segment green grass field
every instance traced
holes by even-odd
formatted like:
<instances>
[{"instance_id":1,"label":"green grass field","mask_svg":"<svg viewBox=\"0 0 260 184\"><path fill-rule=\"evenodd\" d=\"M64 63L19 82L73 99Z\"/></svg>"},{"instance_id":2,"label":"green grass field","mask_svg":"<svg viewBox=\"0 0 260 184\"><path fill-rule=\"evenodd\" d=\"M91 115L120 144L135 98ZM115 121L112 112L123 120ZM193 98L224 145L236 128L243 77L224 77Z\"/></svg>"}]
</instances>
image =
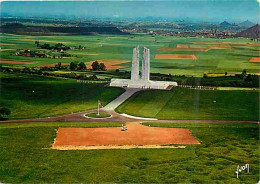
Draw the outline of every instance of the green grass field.
<instances>
[{"instance_id":1,"label":"green grass field","mask_svg":"<svg viewBox=\"0 0 260 184\"><path fill-rule=\"evenodd\" d=\"M99 115L96 113L89 113L85 115L92 118L107 118L111 116L110 114L106 113L99 113Z\"/></svg>"},{"instance_id":2,"label":"green grass field","mask_svg":"<svg viewBox=\"0 0 260 184\"><path fill-rule=\"evenodd\" d=\"M157 49L164 47L175 47L179 44L184 44L188 45L192 48L209 48L209 45L199 45L190 42L246 42L257 43L247 39L227 39L193 38L187 38L167 36L133 35L103 35L81 36L25 36L19 35L1 34L1 43L12 44L16 45L1 45L1 60L9 60L35 62L32 64L27 64L27 66L35 66L61 62L64 63L69 63L73 61L85 62L104 59L131 60L132 58L132 49L138 45L148 47L151 51L151 72L156 73L171 74L173 75L202 76L204 72L222 72L220 73L228 72L229 74L236 73L241 73L243 69L246 69L248 73L259 73L259 63L250 63L249 60L252 57L259 57L259 46L231 45L232 49L213 49L206 52L198 51L158 51ZM81 45L87 48L84 50L69 50L68 53L78 56L69 58L59 59L16 56L15 57L16 49L22 49L26 48L34 50L36 48L34 43L37 39L41 43L46 43L53 44L61 42L69 46L76 46ZM195 54L198 60L179 60L181 59L172 60L154 59L154 54ZM129 71L130 63L124 63L120 64L129 68L124 69ZM19 65L17 64L3 64L6 65ZM13 50L3 50L5 49L15 49Z\"/></svg>"},{"instance_id":3,"label":"green grass field","mask_svg":"<svg viewBox=\"0 0 260 184\"><path fill-rule=\"evenodd\" d=\"M55 116L63 114L68 114L72 112L77 112L97 108L97 101L100 100L105 105L121 94L124 90L120 88L104 87L104 84L91 84L77 83L76 80L67 80L47 77L19 74L5 74L0 74L1 84L1 97L0 106L9 108L11 111L10 119L16 119L35 118L51 116Z\"/></svg>"},{"instance_id":4,"label":"green grass field","mask_svg":"<svg viewBox=\"0 0 260 184\"><path fill-rule=\"evenodd\" d=\"M92 151L80 150L62 151L49 149L51 146L56 135L56 130L61 126L85 127L120 126L120 123L110 123L57 122L53 123L16 123L0 124L0 182L5 183L96 183L100 182L117 183L227 183L257 183L259 178L259 149L258 145L259 137L259 124L253 124L234 123L228 124L223 123L215 124L193 123L194 124L184 123L180 124L174 123L144 123L147 125L169 127L182 127L190 129L193 135L200 140L201 144L188 146L184 149L142 149L120 150L90 150ZM250 163L250 173L242 172L237 180L235 173L237 165L243 165L247 163Z\"/></svg>"},{"instance_id":5,"label":"green grass field","mask_svg":"<svg viewBox=\"0 0 260 184\"><path fill-rule=\"evenodd\" d=\"M229 91L215 90L198 90L183 88L175 88L171 91L151 90L142 91L135 94L116 109L117 112L122 113L126 113L132 115L144 117L149 117L161 119L206 119L229 120L259 120L259 91L240 91L233 90Z\"/></svg>"}]
</instances>

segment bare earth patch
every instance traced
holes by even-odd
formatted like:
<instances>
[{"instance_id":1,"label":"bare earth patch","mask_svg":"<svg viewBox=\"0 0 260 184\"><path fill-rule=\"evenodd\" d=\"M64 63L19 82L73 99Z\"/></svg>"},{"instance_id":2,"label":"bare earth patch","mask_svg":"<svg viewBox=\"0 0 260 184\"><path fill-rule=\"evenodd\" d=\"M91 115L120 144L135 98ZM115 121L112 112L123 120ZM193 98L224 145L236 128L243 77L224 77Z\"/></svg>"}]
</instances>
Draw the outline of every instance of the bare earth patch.
<instances>
[{"instance_id":1,"label":"bare earth patch","mask_svg":"<svg viewBox=\"0 0 260 184\"><path fill-rule=\"evenodd\" d=\"M187 45L181 44L177 44L177 48L189 48L189 46Z\"/></svg>"},{"instance_id":2,"label":"bare earth patch","mask_svg":"<svg viewBox=\"0 0 260 184\"><path fill-rule=\"evenodd\" d=\"M111 70L116 69L125 68L128 66L118 66L123 63L127 63L131 61L129 60L125 60L109 59L102 59L100 60L96 60L100 63L104 63L106 67L106 69ZM92 61L86 63L88 69L91 69L91 64L94 62Z\"/></svg>"},{"instance_id":3,"label":"bare earth patch","mask_svg":"<svg viewBox=\"0 0 260 184\"><path fill-rule=\"evenodd\" d=\"M18 44L14 44L4 43L0 43L0 45L16 45Z\"/></svg>"},{"instance_id":4,"label":"bare earth patch","mask_svg":"<svg viewBox=\"0 0 260 184\"><path fill-rule=\"evenodd\" d=\"M11 64L33 64L36 62L27 62L19 61L7 60L5 61L1 60L0 63Z\"/></svg>"},{"instance_id":5,"label":"bare earth patch","mask_svg":"<svg viewBox=\"0 0 260 184\"><path fill-rule=\"evenodd\" d=\"M231 46L223 45L210 45L209 47L212 49L231 49L232 47Z\"/></svg>"},{"instance_id":6,"label":"bare earth patch","mask_svg":"<svg viewBox=\"0 0 260 184\"><path fill-rule=\"evenodd\" d=\"M258 57L253 57L248 61L253 62L260 62L260 58Z\"/></svg>"},{"instance_id":7,"label":"bare earth patch","mask_svg":"<svg viewBox=\"0 0 260 184\"><path fill-rule=\"evenodd\" d=\"M195 60L197 59L195 55L191 54L156 54L155 57L155 59L190 59Z\"/></svg>"},{"instance_id":8,"label":"bare earth patch","mask_svg":"<svg viewBox=\"0 0 260 184\"><path fill-rule=\"evenodd\" d=\"M122 146L124 145L118 146L108 145L110 146L59 146L53 147L53 149L62 150L89 150L112 149L133 149L137 148L142 149L159 149L166 148L177 149L181 149L186 148L186 146L182 146L166 145L130 145Z\"/></svg>"},{"instance_id":9,"label":"bare earth patch","mask_svg":"<svg viewBox=\"0 0 260 184\"><path fill-rule=\"evenodd\" d=\"M163 146L161 145L170 146L175 149L176 147L170 144L200 144L198 140L193 137L191 133L188 129L180 128L164 128L152 127L144 126L138 123L126 123L128 130L124 131L120 131L122 127L104 128L59 128L57 132L57 136L52 147L54 149L78 149L82 148L97 149L97 148L104 149L127 149L139 147L148 148L160 148Z\"/></svg>"}]
</instances>

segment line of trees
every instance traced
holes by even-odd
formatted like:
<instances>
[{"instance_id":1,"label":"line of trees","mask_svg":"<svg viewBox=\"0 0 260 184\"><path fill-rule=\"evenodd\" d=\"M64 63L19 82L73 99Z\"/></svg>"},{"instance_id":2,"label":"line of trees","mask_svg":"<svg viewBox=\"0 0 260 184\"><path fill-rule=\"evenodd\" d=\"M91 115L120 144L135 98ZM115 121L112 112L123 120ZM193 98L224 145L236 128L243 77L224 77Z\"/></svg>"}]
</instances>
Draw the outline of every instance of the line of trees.
<instances>
[{"instance_id":1,"label":"line of trees","mask_svg":"<svg viewBox=\"0 0 260 184\"><path fill-rule=\"evenodd\" d=\"M53 46L51 46L51 45L47 43L42 44L41 45L39 41L35 41L35 45L39 48L50 50L54 50L61 51L69 50L70 48L70 47L65 45L62 43L58 43Z\"/></svg>"},{"instance_id":2,"label":"line of trees","mask_svg":"<svg viewBox=\"0 0 260 184\"><path fill-rule=\"evenodd\" d=\"M9 116L11 113L10 109L9 109L5 107L0 107L0 120L7 120Z\"/></svg>"},{"instance_id":3,"label":"line of trees","mask_svg":"<svg viewBox=\"0 0 260 184\"><path fill-rule=\"evenodd\" d=\"M200 77L188 77L184 75L176 75L155 73L151 74L151 80L171 81L175 81L176 82L180 85L199 86L209 86L216 87L220 86L225 87L248 87L259 88L260 86L260 77L259 75L247 74L247 70L243 70L241 74L237 74L234 76L211 77L206 76Z\"/></svg>"},{"instance_id":4,"label":"line of trees","mask_svg":"<svg viewBox=\"0 0 260 184\"><path fill-rule=\"evenodd\" d=\"M71 62L69 68L69 69L73 71L79 70L83 71L88 69L87 68L84 62L79 62L81 63L75 62Z\"/></svg>"},{"instance_id":5,"label":"line of trees","mask_svg":"<svg viewBox=\"0 0 260 184\"><path fill-rule=\"evenodd\" d=\"M98 61L94 61L91 66L93 71L105 71L106 69L106 67L104 63L99 63Z\"/></svg>"},{"instance_id":6,"label":"line of trees","mask_svg":"<svg viewBox=\"0 0 260 184\"><path fill-rule=\"evenodd\" d=\"M18 73L33 74L47 76L60 77L68 79L88 80L95 81L106 81L110 80L110 78L106 78L102 79L98 78L94 73L94 75L90 75L82 73L79 74L79 73L72 72L68 73L55 73L47 71L43 71L42 69L44 68L36 69L38 68L32 68L26 67L21 69L21 68L4 67L0 65L0 72L13 73Z\"/></svg>"}]
</instances>

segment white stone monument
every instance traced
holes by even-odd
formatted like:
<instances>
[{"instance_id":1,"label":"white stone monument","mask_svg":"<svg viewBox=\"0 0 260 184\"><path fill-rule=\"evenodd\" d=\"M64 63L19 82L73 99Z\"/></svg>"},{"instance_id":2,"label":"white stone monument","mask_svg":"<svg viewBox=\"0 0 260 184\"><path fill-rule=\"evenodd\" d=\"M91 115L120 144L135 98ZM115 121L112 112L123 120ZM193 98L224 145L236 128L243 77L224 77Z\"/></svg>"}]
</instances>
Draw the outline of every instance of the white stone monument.
<instances>
[{"instance_id":1,"label":"white stone monument","mask_svg":"<svg viewBox=\"0 0 260 184\"><path fill-rule=\"evenodd\" d=\"M133 49L132 67L131 70L131 79L111 79L111 81L110 86L119 87L139 88L150 89L165 89L177 86L177 82L161 81L154 81L150 80L150 50L144 46L143 50L143 54L142 69L141 77L139 74L139 63L140 57L139 47L137 47Z\"/></svg>"}]
</instances>

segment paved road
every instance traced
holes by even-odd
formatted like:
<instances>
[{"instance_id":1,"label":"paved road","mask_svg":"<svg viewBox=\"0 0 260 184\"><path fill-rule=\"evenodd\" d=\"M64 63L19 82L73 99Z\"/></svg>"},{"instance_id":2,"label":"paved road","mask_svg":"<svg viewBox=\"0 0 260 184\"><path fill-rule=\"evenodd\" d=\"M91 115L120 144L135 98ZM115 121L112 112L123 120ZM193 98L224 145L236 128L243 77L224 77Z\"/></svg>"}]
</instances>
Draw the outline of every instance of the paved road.
<instances>
[{"instance_id":1,"label":"paved road","mask_svg":"<svg viewBox=\"0 0 260 184\"><path fill-rule=\"evenodd\" d=\"M126 100L130 97L135 93L138 91L139 91L143 90L139 88L140 89L136 88L127 88L126 91L114 100L108 104L103 108L102 109L102 110L107 111L112 111L114 110Z\"/></svg>"}]
</instances>

